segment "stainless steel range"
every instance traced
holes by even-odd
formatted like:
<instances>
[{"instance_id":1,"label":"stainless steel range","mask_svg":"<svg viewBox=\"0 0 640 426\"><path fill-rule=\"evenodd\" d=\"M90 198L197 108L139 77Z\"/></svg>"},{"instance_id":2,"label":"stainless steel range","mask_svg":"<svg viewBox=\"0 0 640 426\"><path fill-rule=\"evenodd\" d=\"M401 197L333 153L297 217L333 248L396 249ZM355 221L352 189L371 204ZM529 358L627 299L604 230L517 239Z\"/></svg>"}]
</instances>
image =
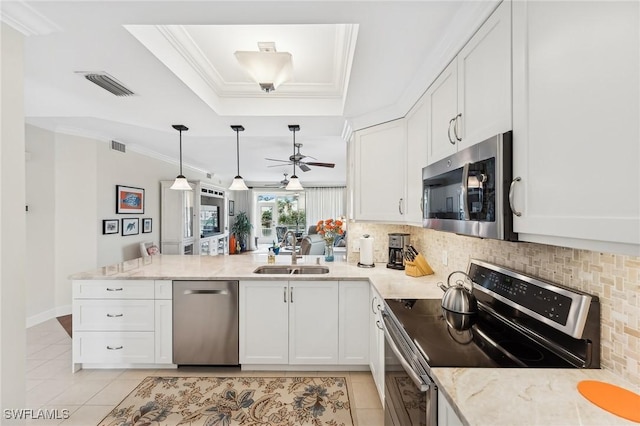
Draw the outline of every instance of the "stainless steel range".
<instances>
[{"instance_id":1,"label":"stainless steel range","mask_svg":"<svg viewBox=\"0 0 640 426\"><path fill-rule=\"evenodd\" d=\"M481 261L471 260L467 274L473 282L472 293L477 300L478 310L470 329L459 331L448 325L444 317L440 299L386 299L383 315L386 344L385 363L385 425L405 426L412 425L437 425L437 389L430 376L431 367L600 368L600 305L597 297Z\"/></svg>"}]
</instances>

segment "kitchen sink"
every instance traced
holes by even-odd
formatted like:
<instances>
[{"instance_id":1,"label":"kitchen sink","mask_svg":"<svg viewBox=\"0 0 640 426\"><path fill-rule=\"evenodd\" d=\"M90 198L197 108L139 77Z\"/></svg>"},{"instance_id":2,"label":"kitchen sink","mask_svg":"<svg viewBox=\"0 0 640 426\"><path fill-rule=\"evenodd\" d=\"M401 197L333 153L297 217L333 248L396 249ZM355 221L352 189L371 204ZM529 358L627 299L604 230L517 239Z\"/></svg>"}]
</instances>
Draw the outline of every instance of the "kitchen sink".
<instances>
[{"instance_id":1,"label":"kitchen sink","mask_svg":"<svg viewBox=\"0 0 640 426\"><path fill-rule=\"evenodd\" d=\"M264 265L255 269L253 272L259 274L277 274L294 275L317 274L325 274L329 272L329 268L325 266L309 265Z\"/></svg>"}]
</instances>

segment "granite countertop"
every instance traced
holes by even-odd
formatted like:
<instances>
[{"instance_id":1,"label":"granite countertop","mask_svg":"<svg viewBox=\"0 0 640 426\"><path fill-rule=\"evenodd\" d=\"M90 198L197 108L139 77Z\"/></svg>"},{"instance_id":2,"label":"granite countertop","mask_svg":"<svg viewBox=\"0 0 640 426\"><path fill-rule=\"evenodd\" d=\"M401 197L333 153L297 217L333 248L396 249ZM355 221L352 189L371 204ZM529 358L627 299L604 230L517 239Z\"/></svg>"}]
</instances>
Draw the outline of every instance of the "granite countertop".
<instances>
[{"instance_id":1,"label":"granite countertop","mask_svg":"<svg viewBox=\"0 0 640 426\"><path fill-rule=\"evenodd\" d=\"M612 414L594 405L581 396L575 387L580 380L598 380L615 384L635 392L640 392L607 370L578 369L432 368L432 375L443 395L447 398L464 424L472 426L481 425L620 425L636 424ZM318 275L292 275L258 274L252 273L256 267L267 264L267 254L246 254L227 256L195 256L159 255L136 259L72 275L73 280L151 279L155 280L184 279L293 280L361 280L371 282L383 298L427 298L440 299L443 293L436 284L447 279L438 274L421 277L409 277L402 271L388 269L384 263L377 263L374 268L360 268L338 256L335 262L325 263L322 256L304 256L298 260L298 265L315 265L318 258L321 264L329 267L330 273ZM290 264L290 256L280 256L276 257L276 264Z\"/></svg>"}]
</instances>

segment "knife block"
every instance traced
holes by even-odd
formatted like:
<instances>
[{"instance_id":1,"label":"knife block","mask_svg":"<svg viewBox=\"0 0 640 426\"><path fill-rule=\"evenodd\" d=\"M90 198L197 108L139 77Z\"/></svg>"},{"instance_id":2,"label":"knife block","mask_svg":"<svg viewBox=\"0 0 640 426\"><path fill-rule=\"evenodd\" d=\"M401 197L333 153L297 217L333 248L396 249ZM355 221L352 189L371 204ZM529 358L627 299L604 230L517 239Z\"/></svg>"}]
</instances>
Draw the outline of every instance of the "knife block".
<instances>
[{"instance_id":1,"label":"knife block","mask_svg":"<svg viewBox=\"0 0 640 426\"><path fill-rule=\"evenodd\" d=\"M413 261L405 261L405 274L409 276L418 277L433 274L434 272L424 257L420 252Z\"/></svg>"}]
</instances>

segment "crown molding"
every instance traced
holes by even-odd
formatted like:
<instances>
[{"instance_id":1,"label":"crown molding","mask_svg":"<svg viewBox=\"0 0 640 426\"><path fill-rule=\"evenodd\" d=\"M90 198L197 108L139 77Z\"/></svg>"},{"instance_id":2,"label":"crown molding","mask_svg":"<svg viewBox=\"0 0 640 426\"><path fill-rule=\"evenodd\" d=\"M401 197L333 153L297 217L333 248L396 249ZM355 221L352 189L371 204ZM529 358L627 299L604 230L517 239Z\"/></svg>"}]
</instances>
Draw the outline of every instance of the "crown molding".
<instances>
[{"instance_id":1,"label":"crown molding","mask_svg":"<svg viewBox=\"0 0 640 426\"><path fill-rule=\"evenodd\" d=\"M0 13L0 19L13 28L26 36L43 35L47 35L56 32L62 31L61 27L37 11L32 7L23 1L3 1Z\"/></svg>"}]
</instances>

